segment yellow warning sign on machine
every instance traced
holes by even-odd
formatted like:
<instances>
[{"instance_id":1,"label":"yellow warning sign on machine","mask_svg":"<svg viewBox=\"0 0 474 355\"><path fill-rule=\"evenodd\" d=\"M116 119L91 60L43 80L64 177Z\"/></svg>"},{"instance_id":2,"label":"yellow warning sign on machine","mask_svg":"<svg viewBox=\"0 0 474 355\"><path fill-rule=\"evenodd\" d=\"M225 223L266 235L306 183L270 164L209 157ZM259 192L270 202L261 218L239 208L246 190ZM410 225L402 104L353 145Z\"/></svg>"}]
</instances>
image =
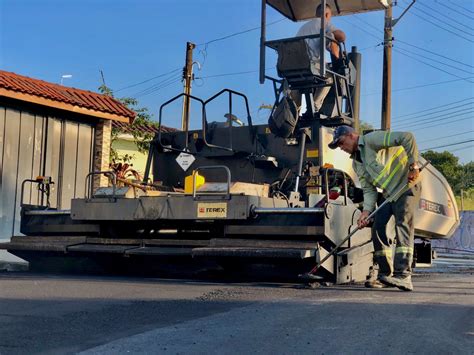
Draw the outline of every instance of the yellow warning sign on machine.
<instances>
[{"instance_id":1,"label":"yellow warning sign on machine","mask_svg":"<svg viewBox=\"0 0 474 355\"><path fill-rule=\"evenodd\" d=\"M198 203L197 208L197 218L226 218L227 216L227 203Z\"/></svg>"},{"instance_id":2,"label":"yellow warning sign on machine","mask_svg":"<svg viewBox=\"0 0 474 355\"><path fill-rule=\"evenodd\" d=\"M306 157L309 158L317 158L319 157L319 153L318 149L307 149L306 153Z\"/></svg>"}]
</instances>

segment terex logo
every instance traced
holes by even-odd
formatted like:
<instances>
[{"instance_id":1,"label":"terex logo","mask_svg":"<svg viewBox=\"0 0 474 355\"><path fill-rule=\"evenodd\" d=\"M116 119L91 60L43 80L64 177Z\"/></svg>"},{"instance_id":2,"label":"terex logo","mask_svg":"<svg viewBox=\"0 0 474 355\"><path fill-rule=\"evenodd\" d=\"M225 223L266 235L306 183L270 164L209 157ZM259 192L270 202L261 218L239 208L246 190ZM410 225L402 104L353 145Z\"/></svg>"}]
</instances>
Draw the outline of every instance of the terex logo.
<instances>
[{"instance_id":1,"label":"terex logo","mask_svg":"<svg viewBox=\"0 0 474 355\"><path fill-rule=\"evenodd\" d=\"M226 209L227 208L206 208L206 212L209 213L225 213Z\"/></svg>"},{"instance_id":2,"label":"terex logo","mask_svg":"<svg viewBox=\"0 0 474 355\"><path fill-rule=\"evenodd\" d=\"M430 212L447 216L453 216L454 212L452 206L451 208L447 206L431 201L424 199L420 199L419 208L426 211Z\"/></svg>"},{"instance_id":3,"label":"terex logo","mask_svg":"<svg viewBox=\"0 0 474 355\"><path fill-rule=\"evenodd\" d=\"M205 218L209 219L218 218L226 218L227 216L227 204L225 203L217 203L211 202L213 203L198 203L197 210L197 217L200 218Z\"/></svg>"}]
</instances>

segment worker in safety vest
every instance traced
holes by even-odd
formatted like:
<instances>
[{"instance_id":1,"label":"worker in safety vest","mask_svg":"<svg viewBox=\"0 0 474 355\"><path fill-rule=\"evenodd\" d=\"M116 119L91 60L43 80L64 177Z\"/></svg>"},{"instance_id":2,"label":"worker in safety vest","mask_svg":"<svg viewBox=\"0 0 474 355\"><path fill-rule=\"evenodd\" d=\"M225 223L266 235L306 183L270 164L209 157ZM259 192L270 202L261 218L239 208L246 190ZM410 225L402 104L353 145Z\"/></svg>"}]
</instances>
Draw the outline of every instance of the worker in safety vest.
<instances>
[{"instance_id":1,"label":"worker in safety vest","mask_svg":"<svg viewBox=\"0 0 474 355\"><path fill-rule=\"evenodd\" d=\"M411 279L414 243L414 213L419 203L421 192L421 184L417 181L419 173L418 159L419 155L414 136L408 132L375 131L364 135L357 134L354 129L348 126L340 126L335 129L333 139L329 146L332 150L338 148L351 155L353 162L353 167L359 178L364 197L363 210L358 221L358 226L362 228L369 224L368 215L375 210L378 195L377 188L381 189L385 198L391 196L409 182L411 188L394 201L387 204L375 214L372 235L375 250L374 258L379 267L378 278L367 281L365 286L370 288L395 287L407 291L413 291ZM396 245L395 249L394 262L392 262L392 247L393 241L388 238L386 231L386 226L392 215L395 219Z\"/></svg>"}]
</instances>

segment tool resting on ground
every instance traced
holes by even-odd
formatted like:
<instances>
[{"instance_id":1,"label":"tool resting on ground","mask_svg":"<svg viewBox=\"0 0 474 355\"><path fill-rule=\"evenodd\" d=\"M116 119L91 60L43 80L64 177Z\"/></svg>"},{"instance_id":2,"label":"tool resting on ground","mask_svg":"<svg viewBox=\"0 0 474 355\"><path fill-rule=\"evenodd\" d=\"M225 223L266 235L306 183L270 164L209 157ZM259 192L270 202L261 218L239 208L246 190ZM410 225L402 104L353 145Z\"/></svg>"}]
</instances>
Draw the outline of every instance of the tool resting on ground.
<instances>
[{"instance_id":1,"label":"tool resting on ground","mask_svg":"<svg viewBox=\"0 0 474 355\"><path fill-rule=\"evenodd\" d=\"M314 274L321 266L322 264L338 251L340 247L350 239L355 233L362 228L358 226L351 232L339 243L322 259L316 264L316 266L307 273L299 275L299 278L309 280L322 280L323 278ZM409 189L416 184L417 181L409 182L403 186L391 196L389 197L368 216L365 220L370 220L380 209L388 203L395 201L404 193ZM430 163L427 161L419 168L420 172L424 168Z\"/></svg>"}]
</instances>

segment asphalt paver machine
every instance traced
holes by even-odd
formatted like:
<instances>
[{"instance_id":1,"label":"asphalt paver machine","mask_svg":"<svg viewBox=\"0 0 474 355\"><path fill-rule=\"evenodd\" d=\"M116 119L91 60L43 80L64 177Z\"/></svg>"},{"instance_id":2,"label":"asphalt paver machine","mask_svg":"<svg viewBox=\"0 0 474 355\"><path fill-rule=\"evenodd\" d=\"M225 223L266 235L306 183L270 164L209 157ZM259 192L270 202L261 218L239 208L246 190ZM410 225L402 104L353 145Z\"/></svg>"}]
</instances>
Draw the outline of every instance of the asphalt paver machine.
<instances>
[{"instance_id":1,"label":"asphalt paver machine","mask_svg":"<svg viewBox=\"0 0 474 355\"><path fill-rule=\"evenodd\" d=\"M113 268L134 263L146 268L163 260L213 261L225 267L237 268L250 264L278 265L295 275L309 270L329 253L354 227L361 212L362 193L348 155L339 150L328 149L334 127L342 124L357 125L361 56L354 47L348 54L341 45L341 59L327 64L326 43L332 39L324 35L325 24L323 17L321 34L267 41L265 37L266 7L270 6L292 21L311 20L319 3L329 3L335 16L350 15L360 12L384 10L389 4L383 0L262 0L260 81L271 80L276 97L269 125L253 124L246 95L226 88L207 100L183 93L169 100L160 107L160 131L152 141L144 181L139 185L119 187L113 172L91 172L89 178L96 174L105 174L110 177L111 186L93 190L89 182L86 197L72 199L71 210L58 210L43 206L22 205L21 230L24 236L15 236L1 247L37 266L52 259L91 263L98 261ZM423 171L423 195L417 215L416 235L424 239L449 237L460 222L453 194L446 181L431 165ZM318 268L319 275L331 282L344 283L365 280L372 267L373 251L370 227L358 232ZM164 108L184 98L200 110L201 129L191 131L185 123L182 130L164 130L162 124ZM228 104L223 108L227 122L215 123L209 109L209 105L224 97ZM277 79L265 74L265 50L277 52ZM306 98L306 110L281 103L294 92ZM320 110L314 110L313 98L322 87L331 87ZM308 40L319 39L320 49L319 58L311 57ZM235 115L238 103L245 109L246 120ZM49 180L35 180L46 193ZM183 117L189 123L188 114Z\"/></svg>"}]
</instances>

